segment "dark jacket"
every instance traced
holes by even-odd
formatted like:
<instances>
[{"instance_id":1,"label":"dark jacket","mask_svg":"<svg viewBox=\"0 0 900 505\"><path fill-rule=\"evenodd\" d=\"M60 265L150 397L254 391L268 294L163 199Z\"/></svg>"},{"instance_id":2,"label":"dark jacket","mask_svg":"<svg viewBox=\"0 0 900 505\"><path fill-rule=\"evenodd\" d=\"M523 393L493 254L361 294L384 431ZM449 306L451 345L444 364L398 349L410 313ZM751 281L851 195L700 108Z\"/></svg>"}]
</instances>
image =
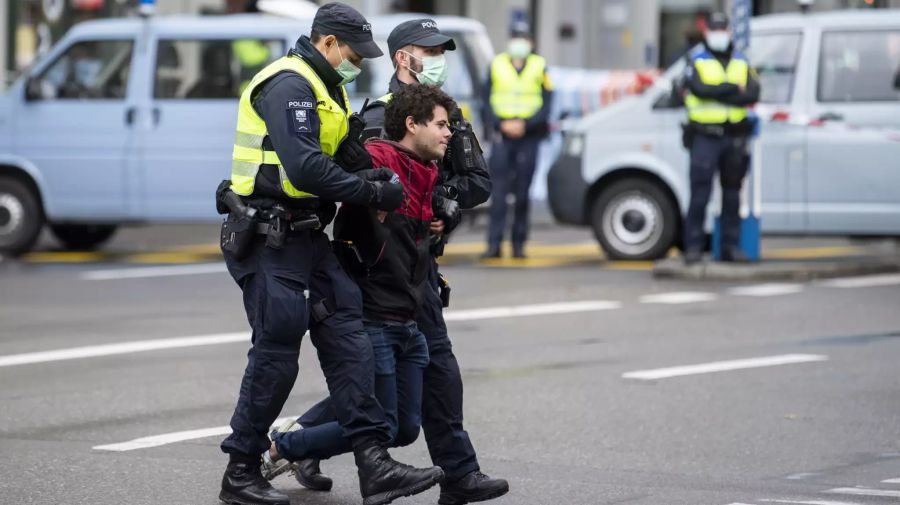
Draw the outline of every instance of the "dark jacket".
<instances>
[{"instance_id":1,"label":"dark jacket","mask_svg":"<svg viewBox=\"0 0 900 505\"><path fill-rule=\"evenodd\" d=\"M406 200L400 208L388 214L382 224L376 219L374 210L356 205L342 205L335 220L334 235L337 240L358 244L363 255L363 260L369 267L366 275L359 275L356 280L362 292L364 315L367 319L379 321L387 320L404 321L412 320L422 298L423 283L429 264L429 231L432 218L431 196L437 177L437 168L434 162L425 163L413 153L398 143L380 139L370 139L365 146L372 157L374 166L390 168L397 174L406 191Z\"/></svg>"},{"instance_id":2,"label":"dark jacket","mask_svg":"<svg viewBox=\"0 0 900 505\"><path fill-rule=\"evenodd\" d=\"M345 171L322 151L319 139L320 123L314 108L307 114L308 128L301 132L297 131L288 107L289 102L316 104L317 100L311 84L303 77L293 72L279 72L259 86L251 99L254 109L266 123L269 135L264 139L264 149L274 147L292 184L299 189L315 194L322 200L338 201L364 205L371 201L374 191L372 185ZM304 35L297 42L292 52L306 60L322 79L337 102L343 105L339 83L341 78ZM281 190L277 166L263 164L257 176L254 197L266 197L291 203Z\"/></svg>"},{"instance_id":3,"label":"dark jacket","mask_svg":"<svg viewBox=\"0 0 900 505\"><path fill-rule=\"evenodd\" d=\"M467 172L462 172L454 170L447 161L439 163L439 177L436 186L437 194L453 196L462 209L471 209L487 201L491 193L491 182L487 167L474 169ZM366 128L363 134L363 138L386 138L383 130L385 103L377 101L371 103L362 113L366 124ZM389 86L389 93L395 93L409 85L400 81L394 73Z\"/></svg>"}]
</instances>

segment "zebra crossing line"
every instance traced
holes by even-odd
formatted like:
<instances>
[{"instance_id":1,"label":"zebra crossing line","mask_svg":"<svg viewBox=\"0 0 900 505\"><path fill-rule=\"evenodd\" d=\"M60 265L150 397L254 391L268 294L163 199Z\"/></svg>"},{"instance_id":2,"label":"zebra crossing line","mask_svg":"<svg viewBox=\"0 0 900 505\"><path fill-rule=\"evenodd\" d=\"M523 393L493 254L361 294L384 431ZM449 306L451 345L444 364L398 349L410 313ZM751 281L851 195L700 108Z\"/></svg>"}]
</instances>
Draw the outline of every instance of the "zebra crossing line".
<instances>
[{"instance_id":1,"label":"zebra crossing line","mask_svg":"<svg viewBox=\"0 0 900 505\"><path fill-rule=\"evenodd\" d=\"M821 490L821 494L840 496L839 500L808 498L791 499L787 498L770 498L756 499L749 503L741 502L731 502L726 505L758 505L775 503L780 504L805 505L863 505L863 502L849 501L845 497L857 497L864 500L869 505L876 503L873 499L884 498L889 498L891 503L897 503L896 499L900 497L900 490L861 486L841 487ZM891 478L880 481L883 484L900 484L900 478Z\"/></svg>"}]
</instances>

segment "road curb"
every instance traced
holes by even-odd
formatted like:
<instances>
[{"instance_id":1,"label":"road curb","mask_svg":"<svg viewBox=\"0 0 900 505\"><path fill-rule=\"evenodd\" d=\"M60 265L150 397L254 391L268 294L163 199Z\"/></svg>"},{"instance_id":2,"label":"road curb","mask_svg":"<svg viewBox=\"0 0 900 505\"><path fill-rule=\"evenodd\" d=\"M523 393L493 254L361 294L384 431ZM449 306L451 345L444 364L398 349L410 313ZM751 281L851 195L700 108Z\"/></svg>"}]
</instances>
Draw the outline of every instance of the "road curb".
<instances>
[{"instance_id":1,"label":"road curb","mask_svg":"<svg viewBox=\"0 0 900 505\"><path fill-rule=\"evenodd\" d=\"M758 263L744 264L705 262L689 266L684 264L681 258L668 258L654 263L653 274L654 278L705 281L757 281L788 280L797 281L872 274L890 273L900 271L900 256L879 256L875 257L852 257L804 260L764 260Z\"/></svg>"}]
</instances>

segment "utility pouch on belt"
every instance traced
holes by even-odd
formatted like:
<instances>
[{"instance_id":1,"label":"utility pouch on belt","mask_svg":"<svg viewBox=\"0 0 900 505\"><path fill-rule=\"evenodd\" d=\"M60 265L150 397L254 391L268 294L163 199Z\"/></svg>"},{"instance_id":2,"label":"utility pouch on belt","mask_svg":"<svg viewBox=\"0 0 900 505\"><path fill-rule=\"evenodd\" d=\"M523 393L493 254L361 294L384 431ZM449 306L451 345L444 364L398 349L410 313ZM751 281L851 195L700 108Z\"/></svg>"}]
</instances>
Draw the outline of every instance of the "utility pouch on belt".
<instances>
[{"instance_id":1,"label":"utility pouch on belt","mask_svg":"<svg viewBox=\"0 0 900 505\"><path fill-rule=\"evenodd\" d=\"M690 149L692 145L694 136L694 129L690 123L681 123L682 133L682 144L686 149Z\"/></svg>"},{"instance_id":2,"label":"utility pouch on belt","mask_svg":"<svg viewBox=\"0 0 900 505\"><path fill-rule=\"evenodd\" d=\"M252 245L254 237L256 236L256 218L232 213L223 223L221 229L220 245L223 252L231 254L235 260L240 261L247 257Z\"/></svg>"},{"instance_id":3,"label":"utility pouch on belt","mask_svg":"<svg viewBox=\"0 0 900 505\"><path fill-rule=\"evenodd\" d=\"M310 316L315 322L319 323L327 319L335 314L336 310L334 302L330 298L325 298L314 304L310 308Z\"/></svg>"},{"instance_id":4,"label":"utility pouch on belt","mask_svg":"<svg viewBox=\"0 0 900 505\"><path fill-rule=\"evenodd\" d=\"M284 246L286 235L286 228L284 220L276 217L269 222L269 228L265 231L266 237L266 246L276 250L281 250Z\"/></svg>"},{"instance_id":5,"label":"utility pouch on belt","mask_svg":"<svg viewBox=\"0 0 900 505\"><path fill-rule=\"evenodd\" d=\"M442 307L446 308L449 307L450 299L451 287L448 280L444 275L439 273L439 295L442 303Z\"/></svg>"}]
</instances>

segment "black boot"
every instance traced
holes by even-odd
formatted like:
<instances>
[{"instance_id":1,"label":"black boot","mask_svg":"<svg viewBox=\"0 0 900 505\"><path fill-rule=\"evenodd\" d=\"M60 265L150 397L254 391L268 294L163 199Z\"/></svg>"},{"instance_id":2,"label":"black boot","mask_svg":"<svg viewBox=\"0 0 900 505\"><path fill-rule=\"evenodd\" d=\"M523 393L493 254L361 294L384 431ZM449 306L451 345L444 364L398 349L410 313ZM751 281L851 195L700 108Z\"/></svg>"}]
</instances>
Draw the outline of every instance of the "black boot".
<instances>
[{"instance_id":1,"label":"black boot","mask_svg":"<svg viewBox=\"0 0 900 505\"><path fill-rule=\"evenodd\" d=\"M490 245L486 251L482 254L481 259L497 259L502 257L500 245Z\"/></svg>"},{"instance_id":2,"label":"black boot","mask_svg":"<svg viewBox=\"0 0 900 505\"><path fill-rule=\"evenodd\" d=\"M473 471L457 481L450 483L442 483L438 505L462 505L467 503L485 501L499 497L509 492L509 483L504 479L491 478L479 471Z\"/></svg>"},{"instance_id":3,"label":"black boot","mask_svg":"<svg viewBox=\"0 0 900 505\"><path fill-rule=\"evenodd\" d=\"M684 263L687 265L693 265L698 263L702 261L703 257L702 251L695 249L688 249L684 251L683 256Z\"/></svg>"},{"instance_id":4,"label":"black boot","mask_svg":"<svg viewBox=\"0 0 900 505\"><path fill-rule=\"evenodd\" d=\"M522 244L514 244L513 247L513 252L512 254L514 259L525 259L526 257L524 250L524 245Z\"/></svg>"},{"instance_id":5,"label":"black boot","mask_svg":"<svg viewBox=\"0 0 900 505\"><path fill-rule=\"evenodd\" d=\"M420 493L439 483L443 479L444 473L438 466L425 469L416 468L393 460L385 448L375 445L369 445L354 450L360 485L360 490L364 500L364 505L381 505L389 503L395 499Z\"/></svg>"},{"instance_id":6,"label":"black boot","mask_svg":"<svg viewBox=\"0 0 900 505\"><path fill-rule=\"evenodd\" d=\"M268 481L264 479L261 473L259 463L235 462L229 462L223 477L219 499L229 505L290 505L290 500L288 496L274 489Z\"/></svg>"},{"instance_id":7,"label":"black boot","mask_svg":"<svg viewBox=\"0 0 900 505\"><path fill-rule=\"evenodd\" d=\"M723 248L721 256L721 261L725 262L742 263L750 263L751 259L738 247L730 247L728 248Z\"/></svg>"},{"instance_id":8,"label":"black boot","mask_svg":"<svg viewBox=\"0 0 900 505\"><path fill-rule=\"evenodd\" d=\"M322 474L320 468L319 459L305 459L296 462L292 465L297 482L308 489L318 491L331 491L333 484L332 479Z\"/></svg>"}]
</instances>

